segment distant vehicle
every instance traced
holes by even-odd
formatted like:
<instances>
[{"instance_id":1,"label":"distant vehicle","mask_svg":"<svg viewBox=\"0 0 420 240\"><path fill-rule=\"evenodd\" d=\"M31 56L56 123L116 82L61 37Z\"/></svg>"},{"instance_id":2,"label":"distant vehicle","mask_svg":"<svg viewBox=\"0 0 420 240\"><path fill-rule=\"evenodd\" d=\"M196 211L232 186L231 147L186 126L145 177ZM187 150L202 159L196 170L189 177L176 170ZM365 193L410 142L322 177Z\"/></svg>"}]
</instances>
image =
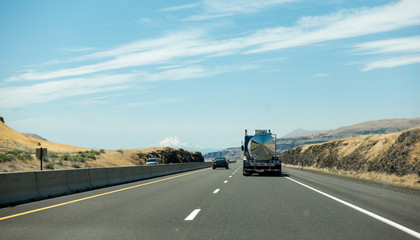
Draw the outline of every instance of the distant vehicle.
<instances>
[{"instance_id":1,"label":"distant vehicle","mask_svg":"<svg viewBox=\"0 0 420 240\"><path fill-rule=\"evenodd\" d=\"M146 161L145 165L159 165L159 160L156 158L148 158Z\"/></svg>"},{"instance_id":2,"label":"distant vehicle","mask_svg":"<svg viewBox=\"0 0 420 240\"><path fill-rule=\"evenodd\" d=\"M224 168L229 169L229 164L228 160L224 157L218 157L213 160L213 169L215 169L217 167L226 167Z\"/></svg>"},{"instance_id":3,"label":"distant vehicle","mask_svg":"<svg viewBox=\"0 0 420 240\"><path fill-rule=\"evenodd\" d=\"M272 134L270 130L255 130L255 134L253 136L247 134L247 130L245 130L245 142L242 146L242 151L244 151L243 174L245 176L251 175L253 173L272 173L281 176L281 161L276 154L276 135Z\"/></svg>"}]
</instances>

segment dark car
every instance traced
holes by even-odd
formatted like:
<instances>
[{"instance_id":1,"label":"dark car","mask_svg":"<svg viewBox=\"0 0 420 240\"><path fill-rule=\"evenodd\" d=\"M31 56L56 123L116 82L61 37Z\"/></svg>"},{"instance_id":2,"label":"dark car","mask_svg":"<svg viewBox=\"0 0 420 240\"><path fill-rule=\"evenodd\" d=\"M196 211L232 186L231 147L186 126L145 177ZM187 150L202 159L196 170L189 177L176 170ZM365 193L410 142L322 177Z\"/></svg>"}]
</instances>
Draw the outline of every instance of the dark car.
<instances>
[{"instance_id":1,"label":"dark car","mask_svg":"<svg viewBox=\"0 0 420 240\"><path fill-rule=\"evenodd\" d=\"M229 169L229 163L226 158L222 157L218 157L220 158L215 158L213 161L213 169L215 169L217 167L226 167L224 168Z\"/></svg>"}]
</instances>

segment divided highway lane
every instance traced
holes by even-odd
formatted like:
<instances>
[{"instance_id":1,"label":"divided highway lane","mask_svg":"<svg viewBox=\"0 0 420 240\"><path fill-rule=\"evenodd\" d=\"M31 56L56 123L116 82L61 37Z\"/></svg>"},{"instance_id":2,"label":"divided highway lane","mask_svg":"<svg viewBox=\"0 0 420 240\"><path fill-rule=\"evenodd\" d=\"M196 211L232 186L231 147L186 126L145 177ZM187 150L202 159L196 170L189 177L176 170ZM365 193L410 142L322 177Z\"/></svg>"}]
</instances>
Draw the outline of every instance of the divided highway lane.
<instances>
[{"instance_id":1,"label":"divided highway lane","mask_svg":"<svg viewBox=\"0 0 420 240\"><path fill-rule=\"evenodd\" d=\"M200 216L190 225L186 235L192 239L415 239L417 238L335 201L290 180L288 178L301 180L307 177L306 184L320 186L320 184L311 180L322 181L321 185L325 183L327 190L329 184L340 184L348 180L335 177L290 169L285 169L284 177L256 176L248 177L238 176L221 190L219 198L215 199L212 205L200 212ZM402 208L411 209L417 217L419 213L419 195L415 195L393 192L394 205L409 204ZM402 219L402 223L409 223L418 233L420 226L420 218L411 216L410 223ZM364 189L366 185L351 182L343 185L352 185L357 188ZM353 204L363 203L364 199L355 197L351 199ZM333 192L340 198L340 192L346 192L341 190ZM373 200L373 204L382 202L382 200ZM385 192L381 189L376 189L375 192ZM399 221L398 215L392 220ZM404 200L398 203L397 198ZM360 190L353 193L359 194ZM404 201L407 197L411 200ZM375 207L369 210L375 211Z\"/></svg>"},{"instance_id":2,"label":"divided highway lane","mask_svg":"<svg viewBox=\"0 0 420 240\"><path fill-rule=\"evenodd\" d=\"M220 186L220 182L231 170L220 171L220 170L213 171L206 169L168 176L81 193L17 206L13 208L0 209L0 226L1 239L112 239L173 239L174 235L184 222L184 218L193 210L210 198L215 187ZM34 209L40 209L53 205L64 203L121 190L130 187L134 188L56 207L8 219L1 220L4 217Z\"/></svg>"},{"instance_id":3,"label":"divided highway lane","mask_svg":"<svg viewBox=\"0 0 420 240\"><path fill-rule=\"evenodd\" d=\"M230 165L231 169L207 169L153 179L21 205L11 208L0 209L0 239L7 239L237 239L415 239L415 237L366 215L299 184L291 180L296 180L397 222L418 232L420 227L419 210L419 194L409 194L358 183L340 178L286 168L284 177L256 176L246 177L242 176L241 162ZM74 200L79 201L60 206L3 220L7 216ZM92 197L81 201L77 200Z\"/></svg>"}]
</instances>

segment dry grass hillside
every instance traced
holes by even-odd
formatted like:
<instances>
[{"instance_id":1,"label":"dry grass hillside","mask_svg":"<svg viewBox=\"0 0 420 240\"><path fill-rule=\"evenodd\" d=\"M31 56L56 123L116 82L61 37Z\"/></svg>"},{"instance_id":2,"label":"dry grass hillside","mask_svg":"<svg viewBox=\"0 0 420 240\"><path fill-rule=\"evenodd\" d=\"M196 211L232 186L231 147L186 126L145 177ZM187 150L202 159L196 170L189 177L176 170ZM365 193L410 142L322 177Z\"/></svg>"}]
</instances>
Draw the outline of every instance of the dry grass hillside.
<instances>
[{"instance_id":1,"label":"dry grass hillside","mask_svg":"<svg viewBox=\"0 0 420 240\"><path fill-rule=\"evenodd\" d=\"M281 156L281 158L285 164L301 165L303 160L304 166L358 177L397 184L416 188L420 188L420 128L414 128L402 132L389 134L376 134L356 136L328 142L324 143L301 146L284 152Z\"/></svg>"},{"instance_id":2,"label":"dry grass hillside","mask_svg":"<svg viewBox=\"0 0 420 240\"><path fill-rule=\"evenodd\" d=\"M56 143L36 138L17 132L9 127L0 120L0 172L31 171L40 170L40 162L35 156L35 149L41 147L48 148L48 156L44 159L43 168L51 170L56 169L63 169L120 166L130 166L143 165L148 157L157 157L162 164L190 162L201 162L205 160L199 152L186 151L182 149L168 148L149 148L121 150L92 150L85 148Z\"/></svg>"},{"instance_id":3,"label":"dry grass hillside","mask_svg":"<svg viewBox=\"0 0 420 240\"><path fill-rule=\"evenodd\" d=\"M85 148L72 146L64 144L56 143L32 137L18 132L12 129L2 122L0 120L0 148L6 150L10 149L29 150L34 150L39 147L48 148L49 151L60 152L68 152L85 151L90 149Z\"/></svg>"},{"instance_id":4,"label":"dry grass hillside","mask_svg":"<svg viewBox=\"0 0 420 240\"><path fill-rule=\"evenodd\" d=\"M357 135L382 134L386 134L396 132L400 132L409 129L413 128L420 127L420 118L412 118L410 119L386 119L370 121L360 123L335 129L296 136L296 137L279 138L276 143L277 151L281 152L292 149L299 146L310 144L316 144L331 141L338 139L345 138Z\"/></svg>"}]
</instances>

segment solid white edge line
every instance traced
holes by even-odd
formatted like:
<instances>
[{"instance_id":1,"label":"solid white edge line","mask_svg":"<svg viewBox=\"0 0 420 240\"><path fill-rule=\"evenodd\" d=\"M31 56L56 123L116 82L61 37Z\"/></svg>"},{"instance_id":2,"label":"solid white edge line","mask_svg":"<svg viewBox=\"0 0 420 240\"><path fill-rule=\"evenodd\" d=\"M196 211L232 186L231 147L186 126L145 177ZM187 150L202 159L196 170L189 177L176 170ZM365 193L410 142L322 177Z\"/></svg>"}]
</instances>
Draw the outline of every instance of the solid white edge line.
<instances>
[{"instance_id":1,"label":"solid white edge line","mask_svg":"<svg viewBox=\"0 0 420 240\"><path fill-rule=\"evenodd\" d=\"M215 189L213 193L215 194L219 192L220 190L221 189L216 189L216 191Z\"/></svg>"},{"instance_id":2,"label":"solid white edge line","mask_svg":"<svg viewBox=\"0 0 420 240\"><path fill-rule=\"evenodd\" d=\"M420 239L420 233L417 232L413 230L403 226L397 223L380 216L369 211L361 208L345 201L337 198L321 191L307 185L299 182L289 177L285 177L288 179L303 186L323 195L327 197L345 205L358 211L376 219L391 226L400 230L406 233L419 239Z\"/></svg>"},{"instance_id":3,"label":"solid white edge line","mask_svg":"<svg viewBox=\"0 0 420 240\"><path fill-rule=\"evenodd\" d=\"M192 221L200 211L202 209L196 209L188 215L187 218L183 219L186 221Z\"/></svg>"}]
</instances>

